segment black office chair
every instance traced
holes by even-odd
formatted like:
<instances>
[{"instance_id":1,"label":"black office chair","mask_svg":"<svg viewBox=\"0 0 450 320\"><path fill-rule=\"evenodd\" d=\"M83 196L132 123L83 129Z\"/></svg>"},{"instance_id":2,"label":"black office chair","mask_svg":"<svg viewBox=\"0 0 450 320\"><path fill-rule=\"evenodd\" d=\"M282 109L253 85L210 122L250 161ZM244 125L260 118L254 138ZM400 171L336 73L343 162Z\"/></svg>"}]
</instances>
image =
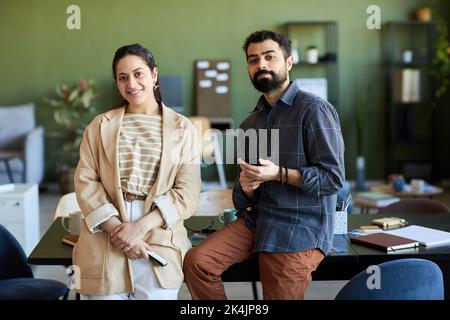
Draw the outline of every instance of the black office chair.
<instances>
[{"instance_id":1,"label":"black office chair","mask_svg":"<svg viewBox=\"0 0 450 320\"><path fill-rule=\"evenodd\" d=\"M67 298L69 290L65 284L59 281L43 279L35 279L32 271L30 267L27 263L26 257L24 252L20 245L14 237L4 226L0 225L0 300L56 300L61 297Z\"/></svg>"},{"instance_id":2,"label":"black office chair","mask_svg":"<svg viewBox=\"0 0 450 320\"><path fill-rule=\"evenodd\" d=\"M415 199L403 199L397 202L391 204L385 207L379 209L378 213L388 214L409 213L441 213L450 212L449 208L444 204L436 200L426 199L422 199L419 198Z\"/></svg>"}]
</instances>

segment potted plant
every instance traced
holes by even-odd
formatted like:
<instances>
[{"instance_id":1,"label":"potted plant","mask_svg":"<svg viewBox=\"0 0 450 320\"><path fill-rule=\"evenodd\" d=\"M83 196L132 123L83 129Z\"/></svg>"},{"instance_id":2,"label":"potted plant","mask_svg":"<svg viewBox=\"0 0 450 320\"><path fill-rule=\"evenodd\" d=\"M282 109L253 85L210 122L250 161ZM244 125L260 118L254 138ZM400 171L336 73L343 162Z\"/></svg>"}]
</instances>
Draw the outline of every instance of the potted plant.
<instances>
[{"instance_id":1,"label":"potted plant","mask_svg":"<svg viewBox=\"0 0 450 320\"><path fill-rule=\"evenodd\" d=\"M450 86L450 43L448 39L448 32L447 25L445 20L439 16L436 17L437 27L437 35L435 45L435 55L432 61L430 70L430 74L435 78L436 82L436 88L434 94L434 99L436 102L440 101L448 90Z\"/></svg>"},{"instance_id":2,"label":"potted plant","mask_svg":"<svg viewBox=\"0 0 450 320\"><path fill-rule=\"evenodd\" d=\"M45 102L54 108L53 114L54 120L58 127L58 130L49 133L50 136L62 139L64 141L59 153L59 167L60 179L59 183L61 194L69 193L74 191L73 180L74 173L79 157L79 148L84 130L95 114L97 114L97 109L93 102L98 97L95 81L91 79L80 78L77 85L72 88L65 84L59 85L55 88L56 98L44 98Z\"/></svg>"},{"instance_id":3,"label":"potted plant","mask_svg":"<svg viewBox=\"0 0 450 320\"><path fill-rule=\"evenodd\" d=\"M420 7L416 9L416 18L418 21L427 22L431 21L432 19L432 10L430 7L426 6L422 7Z\"/></svg>"},{"instance_id":4,"label":"potted plant","mask_svg":"<svg viewBox=\"0 0 450 320\"><path fill-rule=\"evenodd\" d=\"M431 65L428 70L430 75L436 80L436 85L431 104L432 109L437 105L444 96L450 87L450 45L447 22L440 14L439 8L434 0L430 0L428 5L416 9L418 20L425 21L429 21L433 20L436 24L436 31L437 33L434 45L434 57L432 57ZM419 19L419 12L420 12L429 20L423 20Z\"/></svg>"}]
</instances>

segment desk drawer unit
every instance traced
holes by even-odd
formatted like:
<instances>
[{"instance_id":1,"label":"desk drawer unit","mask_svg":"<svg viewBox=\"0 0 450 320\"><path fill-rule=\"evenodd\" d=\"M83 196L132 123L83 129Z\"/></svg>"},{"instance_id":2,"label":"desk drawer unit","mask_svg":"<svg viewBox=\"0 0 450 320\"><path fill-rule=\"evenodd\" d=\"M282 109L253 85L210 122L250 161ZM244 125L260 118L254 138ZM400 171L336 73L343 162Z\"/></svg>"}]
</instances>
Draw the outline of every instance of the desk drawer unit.
<instances>
[{"instance_id":1,"label":"desk drawer unit","mask_svg":"<svg viewBox=\"0 0 450 320\"><path fill-rule=\"evenodd\" d=\"M24 207L23 209L24 204L23 201L22 201L15 199L3 199L1 200L0 201L0 209L1 215L0 220L2 224L5 224L11 222L19 222L23 221L23 215Z\"/></svg>"},{"instance_id":2,"label":"desk drawer unit","mask_svg":"<svg viewBox=\"0 0 450 320\"><path fill-rule=\"evenodd\" d=\"M0 223L14 235L24 250L28 256L37 244L40 238L39 213L38 187L36 184L32 185L24 184L16 184L14 190L0 193Z\"/></svg>"}]
</instances>

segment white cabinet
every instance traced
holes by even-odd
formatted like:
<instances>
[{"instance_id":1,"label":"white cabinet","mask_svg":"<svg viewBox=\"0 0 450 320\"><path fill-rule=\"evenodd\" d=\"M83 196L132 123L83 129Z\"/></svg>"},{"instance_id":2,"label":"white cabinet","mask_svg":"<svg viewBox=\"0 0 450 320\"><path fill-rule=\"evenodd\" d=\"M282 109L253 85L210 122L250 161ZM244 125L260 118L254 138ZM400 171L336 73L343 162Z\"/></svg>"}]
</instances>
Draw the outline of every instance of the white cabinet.
<instances>
[{"instance_id":1,"label":"white cabinet","mask_svg":"<svg viewBox=\"0 0 450 320\"><path fill-rule=\"evenodd\" d=\"M28 256L37 244L39 240L40 229L39 224L39 209L38 188L38 184L14 184L14 190L9 191L0 192L0 223L14 235L24 250L27 256Z\"/></svg>"}]
</instances>

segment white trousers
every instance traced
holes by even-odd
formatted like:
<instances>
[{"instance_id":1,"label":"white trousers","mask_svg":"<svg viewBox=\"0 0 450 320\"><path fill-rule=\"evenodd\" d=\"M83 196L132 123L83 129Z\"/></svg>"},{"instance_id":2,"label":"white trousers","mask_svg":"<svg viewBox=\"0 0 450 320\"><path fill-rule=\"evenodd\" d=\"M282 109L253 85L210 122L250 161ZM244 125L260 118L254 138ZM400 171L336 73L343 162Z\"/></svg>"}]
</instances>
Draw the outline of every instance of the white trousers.
<instances>
[{"instance_id":1,"label":"white trousers","mask_svg":"<svg viewBox=\"0 0 450 320\"><path fill-rule=\"evenodd\" d=\"M179 289L165 289L161 287L156 277L150 262L146 259L138 259L132 260L133 272L134 276L133 279L135 292L129 293L123 293L108 295L100 295L94 296L80 295L80 300L178 300L178 293ZM142 217L143 213L144 201L138 200L131 202L125 201L128 217L128 221L133 221Z\"/></svg>"}]
</instances>

